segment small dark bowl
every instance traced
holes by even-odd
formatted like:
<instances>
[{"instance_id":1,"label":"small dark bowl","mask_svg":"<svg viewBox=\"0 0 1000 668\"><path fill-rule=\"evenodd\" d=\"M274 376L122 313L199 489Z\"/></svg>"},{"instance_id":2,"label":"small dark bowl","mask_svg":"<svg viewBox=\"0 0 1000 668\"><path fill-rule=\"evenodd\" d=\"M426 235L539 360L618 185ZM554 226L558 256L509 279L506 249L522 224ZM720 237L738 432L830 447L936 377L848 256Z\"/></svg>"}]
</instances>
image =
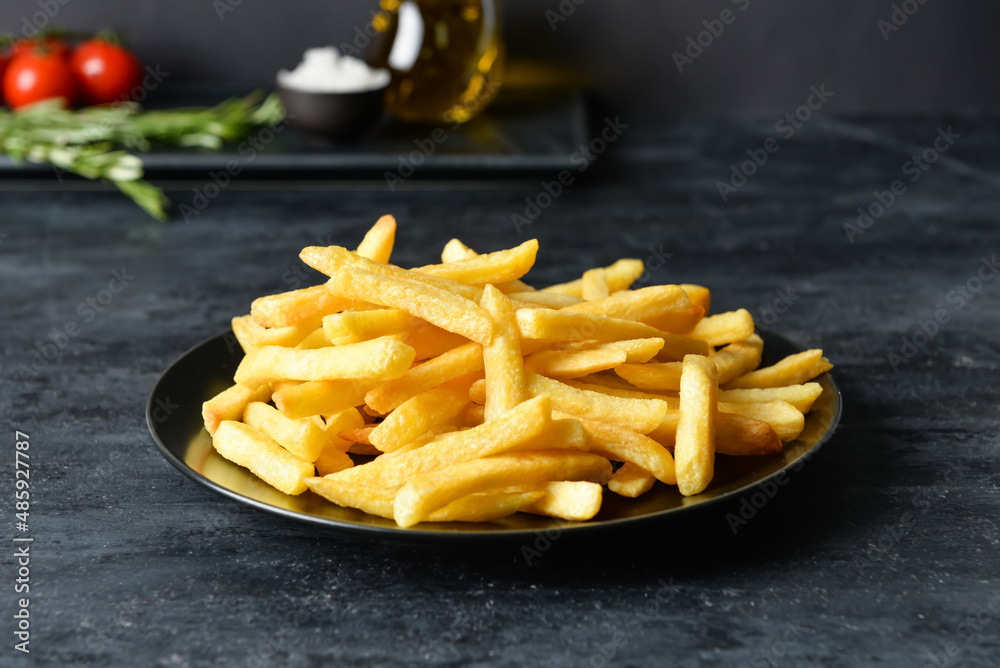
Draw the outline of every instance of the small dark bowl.
<instances>
[{"instance_id":1,"label":"small dark bowl","mask_svg":"<svg viewBox=\"0 0 1000 668\"><path fill-rule=\"evenodd\" d=\"M307 135L339 143L359 142L382 118L384 88L360 92L326 93L308 92L290 88L278 84L277 89L284 106L287 118L290 124Z\"/></svg>"}]
</instances>

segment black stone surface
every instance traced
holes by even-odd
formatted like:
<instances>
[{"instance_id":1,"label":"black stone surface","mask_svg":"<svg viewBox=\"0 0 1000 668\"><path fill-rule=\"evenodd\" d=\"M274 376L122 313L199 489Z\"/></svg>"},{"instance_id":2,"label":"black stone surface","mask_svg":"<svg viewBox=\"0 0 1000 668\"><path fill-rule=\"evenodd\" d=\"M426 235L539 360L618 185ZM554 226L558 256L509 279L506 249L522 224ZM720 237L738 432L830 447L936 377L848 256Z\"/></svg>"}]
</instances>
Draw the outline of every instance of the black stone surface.
<instances>
[{"instance_id":1,"label":"black stone surface","mask_svg":"<svg viewBox=\"0 0 1000 668\"><path fill-rule=\"evenodd\" d=\"M1 665L188 666L408 666L412 665L677 666L992 666L1000 663L1000 476L997 471L1000 282L982 262L998 250L1000 143L996 118L970 114L948 118L816 118L788 140L774 132L774 119L688 120L632 128L519 234L510 219L544 191L538 182L421 182L390 193L384 183L234 183L189 223L154 224L118 193L80 191L24 181L0 183L1 377L4 554ZM647 282L688 281L711 286L717 311L746 305L768 329L826 351L845 396L845 420L834 439L782 488L683 520L584 540L540 536L529 559L520 544L430 546L365 540L282 520L215 495L182 476L159 456L145 430L144 398L161 370L191 345L221 330L258 295L319 281L299 268L297 249L315 243L355 244L378 215L390 211L400 220L398 263L429 263L452 235L484 251L513 245L530 234L542 241L536 283L562 280L621 256L668 256ZM961 137L852 244L843 227L900 178L905 161L949 127ZM13 535L31 536L31 656L14 651ZM29 532L16 534L13 501L15 429L30 433L32 501ZM715 183L773 135L781 148L725 203ZM73 322L80 328L36 374L22 372L48 336ZM86 303L101 296L117 270L129 280L99 313ZM928 338L915 335L936 313L947 320ZM792 303L781 314L768 311L781 292ZM170 194L183 203L194 183ZM923 344L903 351L903 337Z\"/></svg>"}]
</instances>

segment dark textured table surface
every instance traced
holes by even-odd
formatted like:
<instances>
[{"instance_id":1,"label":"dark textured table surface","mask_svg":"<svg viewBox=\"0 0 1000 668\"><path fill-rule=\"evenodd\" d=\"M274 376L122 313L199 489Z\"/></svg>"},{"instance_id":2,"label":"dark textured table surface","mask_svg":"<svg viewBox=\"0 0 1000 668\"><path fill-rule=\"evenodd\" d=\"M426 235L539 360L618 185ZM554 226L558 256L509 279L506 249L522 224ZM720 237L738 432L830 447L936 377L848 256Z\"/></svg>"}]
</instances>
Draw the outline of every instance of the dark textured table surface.
<instances>
[{"instance_id":1,"label":"dark textured table surface","mask_svg":"<svg viewBox=\"0 0 1000 668\"><path fill-rule=\"evenodd\" d=\"M788 138L767 118L631 123L620 139L519 234L510 219L545 192L539 182L411 182L393 192L380 182L289 184L236 181L188 223L155 224L118 194L26 181L0 183L0 264L2 456L4 555L0 665L195 666L543 665L548 666L994 666L1000 664L1000 499L998 459L1000 288L994 254L1000 249L1000 137L998 119L971 114L944 118L815 118ZM542 242L535 282L561 281L622 256L649 258L650 282L696 282L712 287L716 310L747 306L767 328L828 353L845 398L845 416L832 442L758 508L745 499L629 532L538 540L539 556L527 560L520 544L420 545L347 536L257 512L204 489L171 468L153 446L144 422L144 401L159 372L190 346L220 331L257 296L319 281L298 264L297 249L320 242L353 245L381 213L394 213L400 223L396 261L404 265L430 263L452 235L486 251L508 247L532 235ZM30 658L15 651L15 536L30 536ZM15 429L30 434L31 497L29 532L16 532L14 512ZM780 148L724 202L716 185L770 137ZM897 178L906 189L873 222L845 231ZM950 129L947 151L925 170L905 164ZM190 200L192 182L170 193L177 203Z\"/></svg>"}]
</instances>

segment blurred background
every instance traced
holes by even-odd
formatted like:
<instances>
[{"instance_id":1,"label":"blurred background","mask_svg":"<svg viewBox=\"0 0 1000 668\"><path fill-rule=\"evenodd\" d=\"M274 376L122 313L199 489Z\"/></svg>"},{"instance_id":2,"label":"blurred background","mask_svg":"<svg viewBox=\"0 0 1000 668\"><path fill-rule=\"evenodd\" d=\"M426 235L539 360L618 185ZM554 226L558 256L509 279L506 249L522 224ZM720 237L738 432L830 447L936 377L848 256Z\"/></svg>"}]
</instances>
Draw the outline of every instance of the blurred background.
<instances>
[{"instance_id":1,"label":"blurred background","mask_svg":"<svg viewBox=\"0 0 1000 668\"><path fill-rule=\"evenodd\" d=\"M635 117L677 112L764 112L801 105L810 87L824 85L834 93L825 112L937 111L1000 106L1000 91L986 75L1000 65L1000 43L993 32L1000 23L1000 3L988 0L841 0L835 1L765 0L504 0L503 5L510 82L523 85L578 84L593 91L604 106ZM0 28L19 34L31 15L74 30L94 30L110 25L126 35L140 59L171 73L171 82L238 82L253 86L272 84L276 70L295 66L306 46L364 44L364 29L379 4L373 0L294 0L177 0L141 3L130 0L5 0L0 6ZM710 27L719 35L702 34L702 52L690 44ZM730 24L717 22L722 11L732 11Z\"/></svg>"}]
</instances>

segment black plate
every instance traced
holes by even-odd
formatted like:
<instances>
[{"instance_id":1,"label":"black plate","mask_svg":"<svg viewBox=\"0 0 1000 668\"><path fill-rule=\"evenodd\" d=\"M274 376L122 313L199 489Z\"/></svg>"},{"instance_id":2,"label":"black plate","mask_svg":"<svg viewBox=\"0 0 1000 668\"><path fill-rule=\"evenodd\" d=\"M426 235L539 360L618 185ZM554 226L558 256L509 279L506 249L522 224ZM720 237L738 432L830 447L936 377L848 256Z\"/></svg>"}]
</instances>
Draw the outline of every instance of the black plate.
<instances>
[{"instance_id":1,"label":"black plate","mask_svg":"<svg viewBox=\"0 0 1000 668\"><path fill-rule=\"evenodd\" d=\"M806 418L805 428L798 440L785 445L782 454L751 457L717 457L714 479L706 491L691 497L682 497L675 487L657 483L651 491L634 500L607 493L600 513L588 522L574 523L521 513L491 523L422 523L404 530L391 521L332 504L310 491L295 497L277 491L246 470L217 455L202 422L201 404L233 383L233 375L244 353L230 332L210 338L185 353L162 374L153 387L147 405L147 423L153 439L167 460L195 481L219 493L256 508L298 520L349 531L405 539L454 539L491 536L528 538L548 529L576 532L589 531L670 516L748 492L782 472L799 465L831 437L841 416L842 404L840 393L829 372L817 379L825 389ZM802 349L775 333L759 332L765 343L765 365Z\"/></svg>"}]
</instances>

